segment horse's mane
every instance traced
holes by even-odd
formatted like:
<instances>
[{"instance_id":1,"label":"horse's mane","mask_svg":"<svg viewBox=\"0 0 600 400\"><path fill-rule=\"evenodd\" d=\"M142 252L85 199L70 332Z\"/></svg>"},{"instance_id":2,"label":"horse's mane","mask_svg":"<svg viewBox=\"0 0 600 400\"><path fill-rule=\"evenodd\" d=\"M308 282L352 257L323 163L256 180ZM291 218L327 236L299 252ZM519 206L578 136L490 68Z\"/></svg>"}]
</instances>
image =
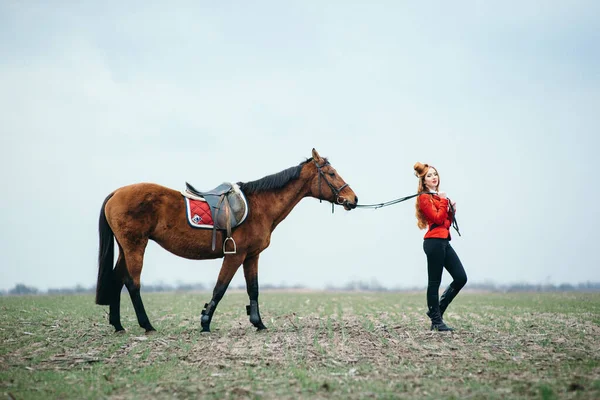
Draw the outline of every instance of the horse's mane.
<instances>
[{"instance_id":1,"label":"horse's mane","mask_svg":"<svg viewBox=\"0 0 600 400\"><path fill-rule=\"evenodd\" d=\"M264 191L279 189L287 185L290 181L298 179L302 169L305 164L313 160L313 158L309 158L298 165L289 168L275 174L269 175L257 180L249 182L238 182L240 189L246 194Z\"/></svg>"}]
</instances>

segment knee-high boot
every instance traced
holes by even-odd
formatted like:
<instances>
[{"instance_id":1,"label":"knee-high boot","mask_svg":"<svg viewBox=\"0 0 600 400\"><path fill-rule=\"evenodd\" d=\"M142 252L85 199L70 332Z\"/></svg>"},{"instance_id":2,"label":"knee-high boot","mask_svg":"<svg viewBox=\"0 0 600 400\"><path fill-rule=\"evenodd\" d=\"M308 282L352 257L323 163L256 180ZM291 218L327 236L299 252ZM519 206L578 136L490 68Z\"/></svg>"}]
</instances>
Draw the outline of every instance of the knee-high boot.
<instances>
[{"instance_id":1,"label":"knee-high boot","mask_svg":"<svg viewBox=\"0 0 600 400\"><path fill-rule=\"evenodd\" d=\"M451 284L444 292L441 297L439 302L440 314L442 318L444 313L449 305L458 293L458 290L454 289Z\"/></svg>"},{"instance_id":2,"label":"knee-high boot","mask_svg":"<svg viewBox=\"0 0 600 400\"><path fill-rule=\"evenodd\" d=\"M439 305L437 306L434 305L429 307L427 314L431 320L431 326L430 330L441 331L453 331L453 329L445 324L442 318L440 311Z\"/></svg>"},{"instance_id":3,"label":"knee-high boot","mask_svg":"<svg viewBox=\"0 0 600 400\"><path fill-rule=\"evenodd\" d=\"M427 314L431 320L431 330L444 331L452 331L453 329L447 326L444 322L441 315L440 308L439 298L437 293L432 293L427 295L427 301L428 309Z\"/></svg>"}]
</instances>

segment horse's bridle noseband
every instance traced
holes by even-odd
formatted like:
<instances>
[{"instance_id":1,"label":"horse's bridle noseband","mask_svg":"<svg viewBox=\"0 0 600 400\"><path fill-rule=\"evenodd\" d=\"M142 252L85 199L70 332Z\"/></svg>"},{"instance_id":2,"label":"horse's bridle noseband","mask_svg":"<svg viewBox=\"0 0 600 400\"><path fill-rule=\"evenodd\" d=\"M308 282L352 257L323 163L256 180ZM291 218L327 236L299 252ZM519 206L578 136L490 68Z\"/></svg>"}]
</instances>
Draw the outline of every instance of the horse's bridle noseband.
<instances>
[{"instance_id":1,"label":"horse's bridle noseband","mask_svg":"<svg viewBox=\"0 0 600 400\"><path fill-rule=\"evenodd\" d=\"M322 191L321 186L321 176L327 184L331 190L335 197L335 202L340 205L342 205L344 201L340 201L340 197L339 195L341 191L349 185L346 183L337 189L327 180L325 174L322 170L323 167L330 165L330 164L327 160L323 165L319 165L317 161L313 159L317 169L318 173L319 180L318 184L319 188L319 201L325 200L327 199L323 199ZM333 207L334 203L332 201L332 213L333 211Z\"/></svg>"}]
</instances>

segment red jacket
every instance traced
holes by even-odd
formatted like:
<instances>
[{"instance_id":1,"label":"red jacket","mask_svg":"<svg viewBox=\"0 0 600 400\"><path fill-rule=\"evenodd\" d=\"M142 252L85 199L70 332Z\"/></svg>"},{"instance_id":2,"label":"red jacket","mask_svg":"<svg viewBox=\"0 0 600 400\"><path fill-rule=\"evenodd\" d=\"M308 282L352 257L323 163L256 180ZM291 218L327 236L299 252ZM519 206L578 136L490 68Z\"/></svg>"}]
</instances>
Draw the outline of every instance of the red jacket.
<instances>
[{"instance_id":1,"label":"red jacket","mask_svg":"<svg viewBox=\"0 0 600 400\"><path fill-rule=\"evenodd\" d=\"M450 233L450 229L452 222L452 214L448 212L448 198L442 198L434 194L421 194L418 198L419 206L425 217L429 226L429 228L424 237L425 238L434 238L451 239Z\"/></svg>"}]
</instances>

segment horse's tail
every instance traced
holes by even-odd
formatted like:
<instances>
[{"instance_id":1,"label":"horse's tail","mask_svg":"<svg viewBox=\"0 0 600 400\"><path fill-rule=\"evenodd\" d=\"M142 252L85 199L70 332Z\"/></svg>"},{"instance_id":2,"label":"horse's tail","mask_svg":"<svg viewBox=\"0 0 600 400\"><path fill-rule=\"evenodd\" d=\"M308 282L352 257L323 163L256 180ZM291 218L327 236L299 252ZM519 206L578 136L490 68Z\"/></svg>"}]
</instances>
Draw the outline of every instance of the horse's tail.
<instances>
[{"instance_id":1,"label":"horse's tail","mask_svg":"<svg viewBox=\"0 0 600 400\"><path fill-rule=\"evenodd\" d=\"M95 303L101 305L110 305L114 297L116 287L113 275L114 251L114 234L106 219L105 208L107 202L112 197L114 193L112 193L107 196L102 205L99 218L99 243L98 266L98 274Z\"/></svg>"}]
</instances>

